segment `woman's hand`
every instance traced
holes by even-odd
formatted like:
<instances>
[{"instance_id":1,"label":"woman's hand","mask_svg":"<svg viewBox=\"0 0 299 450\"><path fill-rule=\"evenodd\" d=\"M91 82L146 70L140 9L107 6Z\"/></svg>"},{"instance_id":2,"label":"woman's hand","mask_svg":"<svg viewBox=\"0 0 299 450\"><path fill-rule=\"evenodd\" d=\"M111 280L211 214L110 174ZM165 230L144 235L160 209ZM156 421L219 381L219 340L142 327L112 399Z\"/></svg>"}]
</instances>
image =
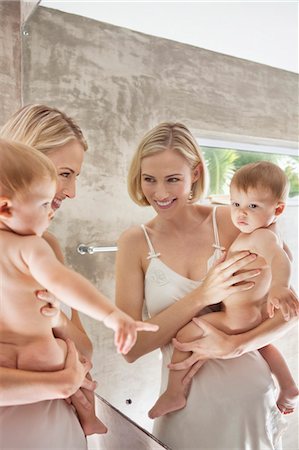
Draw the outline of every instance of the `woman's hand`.
<instances>
[{"instance_id":1,"label":"woman's hand","mask_svg":"<svg viewBox=\"0 0 299 450\"><path fill-rule=\"evenodd\" d=\"M203 331L203 337L187 343L180 343L177 339L173 338L173 345L179 350L185 352L193 352L191 356L182 362L169 364L169 369L176 370L188 369L199 361L218 358L225 359L231 358L239 356L236 351L233 340L234 336L232 335L227 335L202 319L197 318L193 318L193 322Z\"/></svg>"},{"instance_id":2,"label":"woman's hand","mask_svg":"<svg viewBox=\"0 0 299 450\"><path fill-rule=\"evenodd\" d=\"M256 259L257 255L246 251L242 251L225 260L225 253L208 272L199 288L201 293L205 298L205 306L221 302L230 295L243 291L251 289L256 284L252 281L246 281L250 278L257 277L260 273L259 269L241 270Z\"/></svg>"},{"instance_id":3,"label":"woman's hand","mask_svg":"<svg viewBox=\"0 0 299 450\"><path fill-rule=\"evenodd\" d=\"M91 376L88 372L85 379L85 383L69 398L65 399L68 404L73 404L77 410L77 406L78 406L85 409L85 410L92 411L94 407L94 395L90 393L95 390L97 386L97 382L93 380ZM82 389L84 385L85 384L86 388Z\"/></svg>"},{"instance_id":4,"label":"woman's hand","mask_svg":"<svg viewBox=\"0 0 299 450\"><path fill-rule=\"evenodd\" d=\"M80 387L93 391L96 387L96 382L86 377L88 373L91 370L92 366L91 362L85 357L79 355L74 344L70 339L66 339L67 349L67 353L65 361L65 365L64 370L67 375L68 383L69 385L65 397L69 397L79 390Z\"/></svg>"},{"instance_id":5,"label":"woman's hand","mask_svg":"<svg viewBox=\"0 0 299 450\"><path fill-rule=\"evenodd\" d=\"M183 352L192 352L192 354L184 361L177 363L169 363L168 368L172 370L181 370L190 369L183 379L183 384L188 385L194 376L202 366L202 361L209 359L213 359L217 358L226 359L238 356L236 349L233 345L233 340L234 336L227 335L202 319L196 318L192 318L193 322L201 329L203 333L202 337L193 341L186 343L181 343L175 338L172 340L174 347Z\"/></svg>"},{"instance_id":6,"label":"woman's hand","mask_svg":"<svg viewBox=\"0 0 299 450\"><path fill-rule=\"evenodd\" d=\"M35 291L37 299L43 302L48 302L40 308L41 314L52 319L51 323L53 331L55 337L65 340L69 338L74 341L77 349L80 353L85 355L90 359L92 356L92 344L85 331L81 323L78 311L72 310L72 317L70 320L60 309L60 301L51 293L46 290Z\"/></svg>"},{"instance_id":7,"label":"woman's hand","mask_svg":"<svg viewBox=\"0 0 299 450\"><path fill-rule=\"evenodd\" d=\"M48 317L53 317L60 313L60 301L52 294L46 290L40 290L35 292L36 296L37 299L47 303L47 304L41 307L40 310L41 314Z\"/></svg>"}]
</instances>

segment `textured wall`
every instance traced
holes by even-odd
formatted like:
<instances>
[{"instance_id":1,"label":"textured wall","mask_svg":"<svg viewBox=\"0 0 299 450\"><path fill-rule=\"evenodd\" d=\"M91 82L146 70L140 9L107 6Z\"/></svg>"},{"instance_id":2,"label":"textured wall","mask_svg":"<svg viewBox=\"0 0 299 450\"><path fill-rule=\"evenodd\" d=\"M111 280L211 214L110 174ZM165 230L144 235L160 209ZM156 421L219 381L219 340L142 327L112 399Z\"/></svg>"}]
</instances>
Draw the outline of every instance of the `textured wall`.
<instances>
[{"instance_id":1,"label":"textured wall","mask_svg":"<svg viewBox=\"0 0 299 450\"><path fill-rule=\"evenodd\" d=\"M90 146L79 182L77 200L66 202L55 218L52 229L60 241L70 264L99 286L108 295L113 298L113 276L114 254L81 256L74 251L79 243L110 245L115 243L120 233L131 224L146 221L152 215L149 210L134 206L126 192L126 179L128 164L134 149L144 132L162 120L183 120L199 137L203 131L275 139L297 140L297 79L295 74L167 40L149 36L88 19L39 7L25 27L28 35L24 37L24 103L41 102L57 106L76 118L86 133ZM149 425L145 418L145 412L152 402L143 388L159 378L158 352L143 358L134 365L128 365L114 352L110 333L92 319L83 318L95 345L94 374L100 380L99 391L101 395L143 425ZM125 403L128 397L134 401L130 406Z\"/></svg>"},{"instance_id":2,"label":"textured wall","mask_svg":"<svg viewBox=\"0 0 299 450\"><path fill-rule=\"evenodd\" d=\"M10 116L14 112L21 106L21 51L20 28L20 2L18 1L0 1L0 84L1 88L0 93L0 124L4 123Z\"/></svg>"},{"instance_id":3,"label":"textured wall","mask_svg":"<svg viewBox=\"0 0 299 450\"><path fill-rule=\"evenodd\" d=\"M40 1L41 0L21 0L21 21L23 25L26 21L34 11L34 10Z\"/></svg>"}]
</instances>

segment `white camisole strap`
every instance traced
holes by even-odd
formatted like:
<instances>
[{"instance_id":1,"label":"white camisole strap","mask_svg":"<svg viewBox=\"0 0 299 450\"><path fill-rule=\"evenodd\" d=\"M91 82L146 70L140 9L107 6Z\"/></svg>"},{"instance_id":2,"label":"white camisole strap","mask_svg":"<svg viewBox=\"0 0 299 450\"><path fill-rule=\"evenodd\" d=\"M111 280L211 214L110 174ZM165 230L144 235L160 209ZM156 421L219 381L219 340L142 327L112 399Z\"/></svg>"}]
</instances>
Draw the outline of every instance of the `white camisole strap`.
<instances>
[{"instance_id":1,"label":"white camisole strap","mask_svg":"<svg viewBox=\"0 0 299 450\"><path fill-rule=\"evenodd\" d=\"M220 245L219 235L218 230L216 216L217 205L213 209L212 217L214 236L214 241L213 248L217 249L218 250L223 251L226 249Z\"/></svg>"},{"instance_id":2,"label":"white camisole strap","mask_svg":"<svg viewBox=\"0 0 299 450\"><path fill-rule=\"evenodd\" d=\"M148 256L147 259L151 259L155 257L159 257L161 255L160 253L156 253L152 244L149 237L144 224L141 224L141 227L145 235L146 240L149 248Z\"/></svg>"}]
</instances>

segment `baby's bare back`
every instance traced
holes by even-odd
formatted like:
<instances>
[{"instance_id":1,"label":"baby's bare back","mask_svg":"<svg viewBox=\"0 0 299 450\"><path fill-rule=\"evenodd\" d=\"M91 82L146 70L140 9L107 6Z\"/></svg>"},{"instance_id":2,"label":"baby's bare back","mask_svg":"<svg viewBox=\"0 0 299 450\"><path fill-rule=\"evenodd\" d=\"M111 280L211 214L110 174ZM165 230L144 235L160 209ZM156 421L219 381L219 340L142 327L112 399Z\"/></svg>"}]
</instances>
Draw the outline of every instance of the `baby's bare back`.
<instances>
[{"instance_id":1,"label":"baby's bare back","mask_svg":"<svg viewBox=\"0 0 299 450\"><path fill-rule=\"evenodd\" d=\"M34 239L30 236L20 236L8 231L0 230L0 246L1 250L0 271L2 277L1 290L0 342L0 366L15 367L26 370L60 370L64 364L66 349L65 342L55 338L52 331L55 319L43 316L40 312L43 302L37 300L35 294L36 290L43 289L32 277L28 267L22 257L22 249L26 239L30 239L30 244L34 245Z\"/></svg>"}]
</instances>

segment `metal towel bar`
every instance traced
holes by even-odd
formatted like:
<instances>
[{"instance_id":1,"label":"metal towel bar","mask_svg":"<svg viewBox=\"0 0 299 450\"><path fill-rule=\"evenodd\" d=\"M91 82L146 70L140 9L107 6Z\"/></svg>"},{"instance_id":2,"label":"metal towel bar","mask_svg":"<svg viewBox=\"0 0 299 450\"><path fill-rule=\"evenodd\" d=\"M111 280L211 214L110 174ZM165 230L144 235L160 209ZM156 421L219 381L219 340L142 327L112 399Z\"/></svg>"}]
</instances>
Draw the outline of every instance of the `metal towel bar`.
<instances>
[{"instance_id":1,"label":"metal towel bar","mask_svg":"<svg viewBox=\"0 0 299 450\"><path fill-rule=\"evenodd\" d=\"M117 251L117 247L115 246L90 246L83 244L79 244L77 247L77 252L82 255L88 254L92 254L100 252L113 252Z\"/></svg>"}]
</instances>

